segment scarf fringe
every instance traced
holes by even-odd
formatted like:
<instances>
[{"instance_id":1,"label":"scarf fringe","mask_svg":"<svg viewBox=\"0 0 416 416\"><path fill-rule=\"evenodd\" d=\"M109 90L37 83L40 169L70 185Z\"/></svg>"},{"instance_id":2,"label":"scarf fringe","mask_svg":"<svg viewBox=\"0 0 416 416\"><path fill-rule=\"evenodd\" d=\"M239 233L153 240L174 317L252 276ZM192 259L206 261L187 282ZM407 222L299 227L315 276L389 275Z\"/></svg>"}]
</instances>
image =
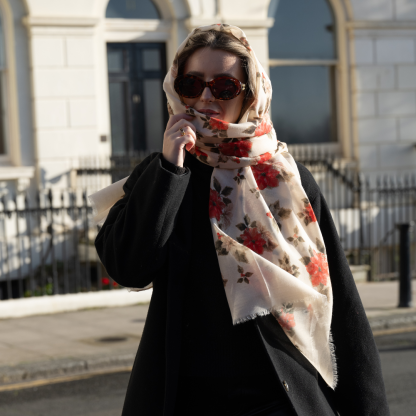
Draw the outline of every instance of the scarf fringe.
<instances>
[{"instance_id":1,"label":"scarf fringe","mask_svg":"<svg viewBox=\"0 0 416 416\"><path fill-rule=\"evenodd\" d=\"M247 322L251 320L255 319L258 317L266 316L270 314L273 308L268 308L270 309L264 310L261 312L251 314L246 316L242 318L238 318L237 320L233 320L233 325L237 325L241 323Z\"/></svg>"},{"instance_id":2,"label":"scarf fringe","mask_svg":"<svg viewBox=\"0 0 416 416\"><path fill-rule=\"evenodd\" d=\"M331 386L330 386L334 391L338 383L338 373L336 356L335 351L335 347L333 339L332 333L333 332L329 331L329 344L330 356L332 365L333 377L333 382Z\"/></svg>"},{"instance_id":3,"label":"scarf fringe","mask_svg":"<svg viewBox=\"0 0 416 416\"><path fill-rule=\"evenodd\" d=\"M256 319L258 317L265 316L271 313L274 308L270 307L269 309L266 309L261 312L254 313L235 320L233 320L233 325L235 325L246 322L250 320ZM314 295L304 298L297 300L292 300L286 303L306 303L312 300L321 299L326 307L328 300L326 296L321 294L318 292ZM331 333L329 337L332 337ZM322 297L323 295L324 299Z\"/></svg>"}]
</instances>

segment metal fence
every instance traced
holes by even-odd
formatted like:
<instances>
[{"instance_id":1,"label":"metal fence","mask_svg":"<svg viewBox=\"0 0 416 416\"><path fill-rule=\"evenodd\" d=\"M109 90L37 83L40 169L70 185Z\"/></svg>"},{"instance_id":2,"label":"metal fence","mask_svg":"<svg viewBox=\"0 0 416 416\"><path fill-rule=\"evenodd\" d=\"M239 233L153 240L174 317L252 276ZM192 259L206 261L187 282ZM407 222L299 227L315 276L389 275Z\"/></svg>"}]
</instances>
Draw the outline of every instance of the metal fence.
<instances>
[{"instance_id":1,"label":"metal fence","mask_svg":"<svg viewBox=\"0 0 416 416\"><path fill-rule=\"evenodd\" d=\"M0 299L79 292L86 291L118 288L117 284L112 280L99 260L94 245L97 230L92 221L92 211L86 195L128 175L146 154L101 161L96 159L84 160L74 173L77 190L56 191L48 190L39 191L36 195L22 195L12 198L3 197L0 202ZM321 189L329 206L350 265L371 265L369 280L398 279L399 262L398 249L399 239L395 224L416 220L416 176L367 178L357 172L355 165L346 163L332 155L298 154L296 158L310 170ZM413 274L416 278L416 226L411 233L411 257Z\"/></svg>"},{"instance_id":2,"label":"metal fence","mask_svg":"<svg viewBox=\"0 0 416 416\"><path fill-rule=\"evenodd\" d=\"M392 176L366 176L359 173L354 165L349 165L338 159L317 160L308 158L297 159L310 170L321 189L330 209L342 244L350 265L360 265L365 264L370 266L369 280L388 280L397 279L399 275L399 235L396 225L400 223L416 221L416 175ZM416 226L411 230L411 252L412 276L416 278Z\"/></svg>"},{"instance_id":3,"label":"metal fence","mask_svg":"<svg viewBox=\"0 0 416 416\"><path fill-rule=\"evenodd\" d=\"M72 174L72 188L86 190L90 193L94 192L98 190L130 175L135 166L139 164L144 159L153 152L150 151L143 151L132 155L105 157L86 157L79 159L77 168L73 169Z\"/></svg>"},{"instance_id":4,"label":"metal fence","mask_svg":"<svg viewBox=\"0 0 416 416\"><path fill-rule=\"evenodd\" d=\"M85 192L65 191L54 192L49 191L40 191L31 199L27 194L12 198L2 197L0 209L0 299L6 299L33 296L48 295L117 288L117 284L108 276L97 255L94 244L97 228L92 223L92 209L88 204Z\"/></svg>"}]
</instances>

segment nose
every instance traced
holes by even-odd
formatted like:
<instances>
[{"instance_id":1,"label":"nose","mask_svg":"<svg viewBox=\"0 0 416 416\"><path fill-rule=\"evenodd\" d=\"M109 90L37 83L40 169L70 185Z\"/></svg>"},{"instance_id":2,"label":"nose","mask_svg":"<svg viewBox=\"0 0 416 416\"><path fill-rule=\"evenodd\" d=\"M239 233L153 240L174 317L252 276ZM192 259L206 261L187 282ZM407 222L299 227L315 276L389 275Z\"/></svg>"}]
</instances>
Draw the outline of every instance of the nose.
<instances>
[{"instance_id":1,"label":"nose","mask_svg":"<svg viewBox=\"0 0 416 416\"><path fill-rule=\"evenodd\" d=\"M203 102L211 102L215 100L215 98L212 93L209 87L205 87L200 97L200 100Z\"/></svg>"}]
</instances>

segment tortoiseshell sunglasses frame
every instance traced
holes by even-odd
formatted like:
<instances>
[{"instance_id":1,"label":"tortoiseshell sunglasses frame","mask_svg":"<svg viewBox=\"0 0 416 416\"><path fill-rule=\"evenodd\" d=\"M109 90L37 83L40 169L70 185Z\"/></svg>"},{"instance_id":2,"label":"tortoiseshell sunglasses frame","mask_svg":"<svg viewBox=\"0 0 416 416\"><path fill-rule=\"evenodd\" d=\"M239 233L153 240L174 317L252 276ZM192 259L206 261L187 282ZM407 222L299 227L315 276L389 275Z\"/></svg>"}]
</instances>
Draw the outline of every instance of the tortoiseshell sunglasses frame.
<instances>
[{"instance_id":1,"label":"tortoiseshell sunglasses frame","mask_svg":"<svg viewBox=\"0 0 416 416\"><path fill-rule=\"evenodd\" d=\"M208 82L203 81L202 79L196 76L192 75L181 75L176 78L174 84L175 91L182 97L187 98L196 98L200 96L206 87L210 88L211 92L216 99L223 101L232 99L236 97L246 88L246 84L244 84L236 78L225 76L221 76L214 79ZM235 95L229 98L219 98L215 96L213 89L215 82L223 79L231 80L237 88L237 91ZM185 95L180 91L179 86L179 82L185 78L190 78L198 80L201 84L201 89L198 95L192 96Z\"/></svg>"}]
</instances>

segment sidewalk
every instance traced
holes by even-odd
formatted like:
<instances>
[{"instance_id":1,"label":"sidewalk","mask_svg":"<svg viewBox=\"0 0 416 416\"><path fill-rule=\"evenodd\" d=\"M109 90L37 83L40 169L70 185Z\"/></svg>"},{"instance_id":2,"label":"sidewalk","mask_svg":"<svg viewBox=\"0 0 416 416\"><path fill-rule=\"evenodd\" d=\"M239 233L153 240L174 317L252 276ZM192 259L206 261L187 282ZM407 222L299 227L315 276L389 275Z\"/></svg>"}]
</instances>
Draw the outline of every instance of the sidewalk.
<instances>
[{"instance_id":1,"label":"sidewalk","mask_svg":"<svg viewBox=\"0 0 416 416\"><path fill-rule=\"evenodd\" d=\"M8 384L29 382L36 379L43 379L71 375L131 368L147 315L148 305L93 309L73 312L0 320L0 390ZM410 326L416 326L416 308L406 309L398 309L398 282L387 282L385 283L362 283L357 285L373 331ZM416 284L413 284L413 298L416 304Z\"/></svg>"},{"instance_id":2,"label":"sidewalk","mask_svg":"<svg viewBox=\"0 0 416 416\"><path fill-rule=\"evenodd\" d=\"M416 326L416 282L412 281L412 290L413 308L398 308L399 296L399 283L396 281L393 282L358 283L357 287L373 332L387 329L400 328L408 326Z\"/></svg>"}]
</instances>

